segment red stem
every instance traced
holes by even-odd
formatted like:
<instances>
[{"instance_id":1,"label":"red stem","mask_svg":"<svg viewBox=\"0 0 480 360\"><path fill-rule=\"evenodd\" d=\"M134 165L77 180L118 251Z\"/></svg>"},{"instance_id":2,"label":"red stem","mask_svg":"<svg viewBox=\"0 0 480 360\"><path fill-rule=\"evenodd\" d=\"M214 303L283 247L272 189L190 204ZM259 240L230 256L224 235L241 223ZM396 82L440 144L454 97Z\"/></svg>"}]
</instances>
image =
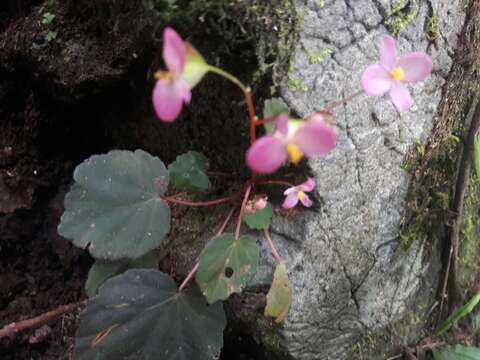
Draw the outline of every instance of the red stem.
<instances>
[{"instance_id":1,"label":"red stem","mask_svg":"<svg viewBox=\"0 0 480 360\"><path fill-rule=\"evenodd\" d=\"M190 206L195 207L204 207L217 205L225 203L233 200L233 197L228 197L209 201L199 202L193 202L184 200L176 199L172 196L170 197L163 197L162 199L166 201L171 203Z\"/></svg>"},{"instance_id":2,"label":"red stem","mask_svg":"<svg viewBox=\"0 0 480 360\"><path fill-rule=\"evenodd\" d=\"M274 245L270 234L268 226L264 231L265 237L271 249L273 255L277 261L278 262L284 261L283 260L279 255Z\"/></svg>"},{"instance_id":3,"label":"red stem","mask_svg":"<svg viewBox=\"0 0 480 360\"><path fill-rule=\"evenodd\" d=\"M194 275L198 270L199 266L199 261L197 261L195 265L184 280L180 286L178 290L180 292L183 290ZM217 236L221 235L225 229L228 224L228 223L232 216L235 209L235 207L232 207L232 208L229 212L226 218L219 229L216 235Z\"/></svg>"},{"instance_id":4,"label":"red stem","mask_svg":"<svg viewBox=\"0 0 480 360\"><path fill-rule=\"evenodd\" d=\"M224 231L234 212L235 208L236 207L232 207L223 223L219 229L216 235L217 236L221 235Z\"/></svg>"},{"instance_id":5,"label":"red stem","mask_svg":"<svg viewBox=\"0 0 480 360\"><path fill-rule=\"evenodd\" d=\"M199 261L197 261L197 262L193 268L184 280L180 286L178 290L178 292L181 292L196 273L199 267Z\"/></svg>"},{"instance_id":6,"label":"red stem","mask_svg":"<svg viewBox=\"0 0 480 360\"><path fill-rule=\"evenodd\" d=\"M46 323L66 313L72 312L85 303L85 301L60 306L55 309L30 319L25 320L11 323L12 324L7 325L0 329L0 338L8 336L14 335L19 332L29 328L37 327Z\"/></svg>"},{"instance_id":7,"label":"red stem","mask_svg":"<svg viewBox=\"0 0 480 360\"><path fill-rule=\"evenodd\" d=\"M335 108L344 104L345 104L355 98L364 93L364 91L362 90L360 90L341 100L336 101L332 102L326 106L325 107L321 112L330 112Z\"/></svg>"},{"instance_id":8,"label":"red stem","mask_svg":"<svg viewBox=\"0 0 480 360\"><path fill-rule=\"evenodd\" d=\"M242 202L238 219L237 224L235 235L235 239L238 240L240 233L240 229L243 218L244 211L247 203L248 199L252 186L253 185L249 184L246 189L243 201Z\"/></svg>"},{"instance_id":9,"label":"red stem","mask_svg":"<svg viewBox=\"0 0 480 360\"><path fill-rule=\"evenodd\" d=\"M268 123L276 121L278 117L278 115L273 115L275 116L272 116L262 119L256 121L255 124L257 126L263 125Z\"/></svg>"},{"instance_id":10,"label":"red stem","mask_svg":"<svg viewBox=\"0 0 480 360\"><path fill-rule=\"evenodd\" d=\"M270 184L277 185L282 185L292 187L296 186L295 185L286 181L278 180L261 180L263 181L259 181L255 184L260 185L266 185Z\"/></svg>"}]
</instances>

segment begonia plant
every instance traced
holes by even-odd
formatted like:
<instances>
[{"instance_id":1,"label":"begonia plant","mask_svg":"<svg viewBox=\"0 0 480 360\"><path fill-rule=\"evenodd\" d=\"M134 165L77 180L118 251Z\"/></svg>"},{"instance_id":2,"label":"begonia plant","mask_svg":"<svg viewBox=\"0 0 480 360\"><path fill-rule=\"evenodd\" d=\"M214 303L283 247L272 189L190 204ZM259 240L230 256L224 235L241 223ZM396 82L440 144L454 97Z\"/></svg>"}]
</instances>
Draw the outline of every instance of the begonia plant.
<instances>
[{"instance_id":1,"label":"begonia plant","mask_svg":"<svg viewBox=\"0 0 480 360\"><path fill-rule=\"evenodd\" d=\"M315 203L315 180L298 173L296 185L272 174L289 165L294 172L303 158L325 156L334 150L337 143L334 109L362 93L358 93L299 119L291 116L288 107L279 99L265 101L264 118L257 117L251 89L226 71L208 64L195 48L170 27L163 32L163 58L167 71L157 71L152 96L154 112L162 122L177 121L183 106L190 104L192 90L207 73L220 75L238 86L244 94L248 112L250 146L245 155L245 161L251 173L241 186L224 197L199 201L199 194L211 187L206 156L194 151L179 155L168 167L158 158L142 150L130 151L115 150L103 155L95 155L78 165L74 173L75 181L65 199L65 210L57 231L76 245L88 250L95 260L87 281L88 305L81 315L75 348L75 359L217 359L223 343L223 332L227 321L221 302L249 286L257 271L260 259L259 240L263 239L277 264L270 289L266 297L265 315L280 323L286 319L294 296L287 274L292 271L276 249L269 229L274 217L292 211L295 216L301 216L301 208L310 208ZM163 249L170 229L172 206L200 207L225 206L225 218L203 250L191 259L191 271L178 285L172 275L158 270L158 249ZM432 70L432 60L427 54L415 52L398 58L394 39L385 34L380 41L380 61L365 69L360 82L366 94L379 97L388 92L395 107L400 111L408 111L413 103L406 85L426 78ZM275 193L285 195L282 203L276 201ZM272 186L282 186L282 191L272 190Z\"/></svg>"}]
</instances>

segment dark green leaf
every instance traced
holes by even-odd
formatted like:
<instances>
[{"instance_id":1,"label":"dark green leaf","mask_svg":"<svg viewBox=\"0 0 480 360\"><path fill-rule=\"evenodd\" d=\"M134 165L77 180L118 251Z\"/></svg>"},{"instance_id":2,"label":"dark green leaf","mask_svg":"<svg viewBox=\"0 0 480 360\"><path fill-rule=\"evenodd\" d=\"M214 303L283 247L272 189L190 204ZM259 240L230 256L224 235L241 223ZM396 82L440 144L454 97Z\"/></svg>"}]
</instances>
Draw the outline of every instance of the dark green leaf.
<instances>
[{"instance_id":1,"label":"dark green leaf","mask_svg":"<svg viewBox=\"0 0 480 360\"><path fill-rule=\"evenodd\" d=\"M273 209L270 203L266 204L265 208L258 210L252 214L244 214L243 220L247 224L249 228L256 230L262 230L266 228L270 224L273 214Z\"/></svg>"},{"instance_id":2,"label":"dark green leaf","mask_svg":"<svg viewBox=\"0 0 480 360\"><path fill-rule=\"evenodd\" d=\"M480 349L478 348L461 346L460 344L455 346L448 346L444 348L440 349L433 349L434 360L480 360Z\"/></svg>"},{"instance_id":3,"label":"dark green leaf","mask_svg":"<svg viewBox=\"0 0 480 360\"><path fill-rule=\"evenodd\" d=\"M202 252L200 258L200 263L198 271L196 275L196 280L206 298L209 303L213 303L219 300L226 300L233 292L241 292L243 288L253 277L257 271L259 256L259 249L255 239L250 236L241 236L237 241L232 234L223 234L210 240Z\"/></svg>"},{"instance_id":4,"label":"dark green leaf","mask_svg":"<svg viewBox=\"0 0 480 360\"><path fill-rule=\"evenodd\" d=\"M193 151L189 151L188 153L178 156L175 161L168 166L172 184L176 189L181 190L189 191L191 192L207 190L209 186L209 180L206 174L209 165L208 160L203 154Z\"/></svg>"},{"instance_id":5,"label":"dark green leaf","mask_svg":"<svg viewBox=\"0 0 480 360\"><path fill-rule=\"evenodd\" d=\"M118 360L122 359L141 360L185 360L189 359L210 360L218 357L223 341L223 330L226 324L225 314L221 303L208 306L197 288L190 288L178 294L176 283L167 275L155 270L135 269L108 280L99 290L99 295L91 299L81 315L79 328L76 336L75 353L75 360Z\"/></svg>"},{"instance_id":6,"label":"dark green leaf","mask_svg":"<svg viewBox=\"0 0 480 360\"><path fill-rule=\"evenodd\" d=\"M88 297L94 297L97 293L98 287L104 283L108 279L124 272L129 269L138 268L157 268L159 260L155 251L152 251L137 259L125 259L114 261L97 260L90 269L85 286Z\"/></svg>"},{"instance_id":7,"label":"dark green leaf","mask_svg":"<svg viewBox=\"0 0 480 360\"><path fill-rule=\"evenodd\" d=\"M58 231L61 235L72 240L75 245L84 248L89 247L90 252L95 258L113 260L125 258L138 258L159 246L161 241L170 230L170 208L161 198L168 186L169 176L164 164L157 158L141 150L133 152L116 150L104 155L94 155L78 166L74 174L75 183L65 198L65 210Z\"/></svg>"},{"instance_id":8,"label":"dark green leaf","mask_svg":"<svg viewBox=\"0 0 480 360\"><path fill-rule=\"evenodd\" d=\"M285 318L289 310L292 303L292 295L293 291L287 274L285 263L283 262L278 263L275 270L274 277L271 287L267 295L267 304L265 310L265 316L275 317L275 321L278 323L282 322Z\"/></svg>"},{"instance_id":9,"label":"dark green leaf","mask_svg":"<svg viewBox=\"0 0 480 360\"><path fill-rule=\"evenodd\" d=\"M264 118L266 118L283 114L290 115L290 110L287 104L280 98L265 99L263 113ZM273 132L275 126L275 122L271 122L264 125L267 133Z\"/></svg>"},{"instance_id":10,"label":"dark green leaf","mask_svg":"<svg viewBox=\"0 0 480 360\"><path fill-rule=\"evenodd\" d=\"M453 325L463 317L469 315L480 301L480 291L474 295L467 303L454 311L441 326L437 332L437 335L440 336L450 329Z\"/></svg>"}]
</instances>

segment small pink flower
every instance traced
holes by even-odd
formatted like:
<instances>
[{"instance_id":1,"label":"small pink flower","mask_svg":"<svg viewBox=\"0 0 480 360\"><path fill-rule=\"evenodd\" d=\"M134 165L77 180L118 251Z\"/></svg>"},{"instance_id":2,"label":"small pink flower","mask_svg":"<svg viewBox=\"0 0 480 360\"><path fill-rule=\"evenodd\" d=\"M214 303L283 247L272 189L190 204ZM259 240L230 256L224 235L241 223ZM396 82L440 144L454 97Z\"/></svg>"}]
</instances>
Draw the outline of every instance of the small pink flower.
<instances>
[{"instance_id":1,"label":"small pink flower","mask_svg":"<svg viewBox=\"0 0 480 360\"><path fill-rule=\"evenodd\" d=\"M282 205L283 208L288 209L295 207L299 201L306 207L311 207L313 203L309 197L305 192L310 192L315 188L315 184L314 179L308 178L308 180L300 185L288 188L284 193L286 197Z\"/></svg>"},{"instance_id":2,"label":"small pink flower","mask_svg":"<svg viewBox=\"0 0 480 360\"><path fill-rule=\"evenodd\" d=\"M334 128L330 125L322 121L315 121L289 120L287 115L279 115L274 133L263 137L256 141L248 150L246 156L247 165L254 171L261 173L273 173L283 165L288 159L296 165L305 155L311 157L311 156L324 155L334 148L336 143L336 136Z\"/></svg>"},{"instance_id":3,"label":"small pink flower","mask_svg":"<svg viewBox=\"0 0 480 360\"><path fill-rule=\"evenodd\" d=\"M256 195L253 199L249 200L245 208L245 213L249 214L253 214L259 210L260 210L264 209L267 205L268 201L267 202L268 198L266 195Z\"/></svg>"},{"instance_id":4,"label":"small pink flower","mask_svg":"<svg viewBox=\"0 0 480 360\"><path fill-rule=\"evenodd\" d=\"M159 71L154 74L157 80L153 93L153 104L157 115L162 121L172 122L177 118L181 111L183 103L188 104L191 99L191 90L201 79L208 70L208 66L200 54L188 42L184 42L180 36L171 28L167 27L164 31L163 36L163 51L162 55L168 71Z\"/></svg>"},{"instance_id":5,"label":"small pink flower","mask_svg":"<svg viewBox=\"0 0 480 360\"><path fill-rule=\"evenodd\" d=\"M391 100L400 112L408 111L414 103L406 86L407 82L415 82L423 80L431 73L433 65L431 57L423 52L414 52L406 55L398 59L395 41L391 36L385 35L381 37L379 49L380 57L379 63L371 65L364 71L361 81L363 88L368 95L375 96L381 96L388 92Z\"/></svg>"}]
</instances>

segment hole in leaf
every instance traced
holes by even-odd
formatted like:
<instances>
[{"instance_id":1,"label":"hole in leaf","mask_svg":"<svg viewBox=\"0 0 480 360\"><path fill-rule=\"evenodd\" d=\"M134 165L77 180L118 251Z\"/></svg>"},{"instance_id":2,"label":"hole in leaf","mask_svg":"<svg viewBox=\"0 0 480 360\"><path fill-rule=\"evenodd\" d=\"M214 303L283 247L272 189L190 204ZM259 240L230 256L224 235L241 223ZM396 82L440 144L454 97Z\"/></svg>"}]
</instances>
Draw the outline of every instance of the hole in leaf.
<instances>
[{"instance_id":1,"label":"hole in leaf","mask_svg":"<svg viewBox=\"0 0 480 360\"><path fill-rule=\"evenodd\" d=\"M232 268L228 267L226 268L224 273L227 278L231 278L234 272Z\"/></svg>"}]
</instances>

